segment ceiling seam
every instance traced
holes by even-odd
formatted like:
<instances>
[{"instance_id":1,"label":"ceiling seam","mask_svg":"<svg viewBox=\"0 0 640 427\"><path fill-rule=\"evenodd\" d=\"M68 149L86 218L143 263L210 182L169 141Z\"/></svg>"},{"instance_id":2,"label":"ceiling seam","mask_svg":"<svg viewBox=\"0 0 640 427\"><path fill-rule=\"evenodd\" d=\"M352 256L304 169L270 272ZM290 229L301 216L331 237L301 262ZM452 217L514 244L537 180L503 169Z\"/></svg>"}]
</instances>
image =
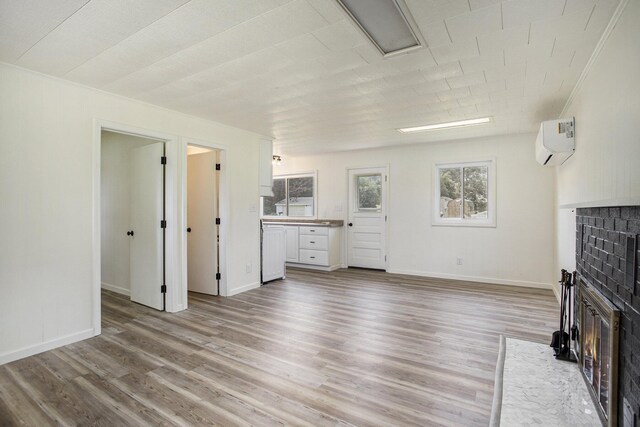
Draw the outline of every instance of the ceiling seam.
<instances>
[{"instance_id":1,"label":"ceiling seam","mask_svg":"<svg viewBox=\"0 0 640 427\"><path fill-rule=\"evenodd\" d=\"M68 16L52 29L39 39L16 59L17 62L24 57L27 53L48 36L72 17L76 14L88 4L93 0L87 0L86 2L71 14Z\"/></svg>"},{"instance_id":2,"label":"ceiling seam","mask_svg":"<svg viewBox=\"0 0 640 427\"><path fill-rule=\"evenodd\" d=\"M65 76L99 56L104 53L112 49L148 28L149 27L154 24L172 14L191 3L194 0L189 0L174 9L143 27L114 44L104 49L95 55L87 59L81 63L68 70L64 74Z\"/></svg>"},{"instance_id":3,"label":"ceiling seam","mask_svg":"<svg viewBox=\"0 0 640 427\"><path fill-rule=\"evenodd\" d=\"M255 20L262 16L282 8L290 3L285 3L270 10L262 13L228 28L221 32L185 47L179 51L159 59L143 67L119 77L118 78L107 83L108 84L114 83L141 71L149 68L160 62L176 56L183 51L205 43L212 39L232 30L241 25L243 25ZM320 17L326 20L322 15L318 13ZM249 54L261 51L261 50L249 53ZM185 77L188 77L194 74L192 74Z\"/></svg>"}]
</instances>

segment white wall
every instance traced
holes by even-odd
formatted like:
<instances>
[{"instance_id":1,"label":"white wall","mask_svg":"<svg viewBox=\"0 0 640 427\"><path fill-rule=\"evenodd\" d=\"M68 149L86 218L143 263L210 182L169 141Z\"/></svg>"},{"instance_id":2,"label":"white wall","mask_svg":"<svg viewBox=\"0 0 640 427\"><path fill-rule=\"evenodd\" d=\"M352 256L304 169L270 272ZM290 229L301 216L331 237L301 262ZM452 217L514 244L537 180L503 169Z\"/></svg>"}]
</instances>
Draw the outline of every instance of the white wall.
<instances>
[{"instance_id":1,"label":"white wall","mask_svg":"<svg viewBox=\"0 0 640 427\"><path fill-rule=\"evenodd\" d=\"M94 120L99 119L226 145L226 174L230 196L227 254L229 294L256 286L259 282L258 186L258 167L259 135L88 88L0 63L0 195L2 202L0 213L0 363L92 335L92 155ZM245 272L248 264L252 272Z\"/></svg>"},{"instance_id":2,"label":"white wall","mask_svg":"<svg viewBox=\"0 0 640 427\"><path fill-rule=\"evenodd\" d=\"M291 157L283 154L283 165L274 168L274 175L285 173L298 173L318 170L318 218L346 219L347 191L346 168L390 164L389 191L388 271L438 277L448 277L507 284L547 287L553 282L554 246L554 173L552 169L543 167L535 162L534 149L535 134L435 143L396 148L343 152L303 157ZM435 162L452 162L483 159L496 157L497 187L497 228L452 227L432 226L433 182L433 167ZM463 257L463 266L456 265L456 257Z\"/></svg>"},{"instance_id":3,"label":"white wall","mask_svg":"<svg viewBox=\"0 0 640 427\"><path fill-rule=\"evenodd\" d=\"M571 208L586 206L640 205L640 87L640 55L637 50L640 39L640 1L630 0L578 89L562 116L576 116L576 153L557 169L557 203L558 207L557 262L558 268L575 268L575 214Z\"/></svg>"},{"instance_id":4,"label":"white wall","mask_svg":"<svg viewBox=\"0 0 640 427\"><path fill-rule=\"evenodd\" d=\"M125 234L130 228L130 152L132 148L143 146L158 141L112 132L103 132L101 148L101 277L102 287L117 292L129 295L130 291L130 238Z\"/></svg>"}]
</instances>

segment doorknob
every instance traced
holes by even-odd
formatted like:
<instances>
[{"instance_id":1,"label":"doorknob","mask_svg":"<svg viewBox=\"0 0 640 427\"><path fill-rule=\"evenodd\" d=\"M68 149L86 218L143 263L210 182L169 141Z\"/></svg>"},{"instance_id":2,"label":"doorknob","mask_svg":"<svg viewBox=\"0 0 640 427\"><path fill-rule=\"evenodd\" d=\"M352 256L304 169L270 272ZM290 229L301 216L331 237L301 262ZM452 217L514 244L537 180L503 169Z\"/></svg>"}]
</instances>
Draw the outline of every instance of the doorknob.
<instances>
[{"instance_id":1,"label":"doorknob","mask_svg":"<svg viewBox=\"0 0 640 427\"><path fill-rule=\"evenodd\" d=\"M353 224L351 221L349 224L348 222L348 226L351 226L349 227L353 226Z\"/></svg>"},{"instance_id":2,"label":"doorknob","mask_svg":"<svg viewBox=\"0 0 640 427\"><path fill-rule=\"evenodd\" d=\"M191 232L191 228L189 226L186 231L189 233Z\"/></svg>"},{"instance_id":3,"label":"doorknob","mask_svg":"<svg viewBox=\"0 0 640 427\"><path fill-rule=\"evenodd\" d=\"M134 232L132 229L131 231L127 231L127 235L130 236L134 236Z\"/></svg>"}]
</instances>

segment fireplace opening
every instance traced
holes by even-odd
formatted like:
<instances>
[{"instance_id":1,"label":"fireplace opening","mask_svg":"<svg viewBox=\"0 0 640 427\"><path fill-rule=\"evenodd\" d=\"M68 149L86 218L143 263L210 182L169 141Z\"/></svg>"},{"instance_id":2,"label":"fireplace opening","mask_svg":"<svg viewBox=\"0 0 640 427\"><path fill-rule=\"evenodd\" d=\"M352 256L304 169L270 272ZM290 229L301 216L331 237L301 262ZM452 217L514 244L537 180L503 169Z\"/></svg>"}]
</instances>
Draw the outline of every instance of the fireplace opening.
<instances>
[{"instance_id":1,"label":"fireplace opening","mask_svg":"<svg viewBox=\"0 0 640 427\"><path fill-rule=\"evenodd\" d=\"M581 332L579 350L579 357L582 374L596 406L599 410L601 417L607 426L617 426L617 397L619 321L620 311L594 288L581 279L577 297Z\"/></svg>"}]
</instances>

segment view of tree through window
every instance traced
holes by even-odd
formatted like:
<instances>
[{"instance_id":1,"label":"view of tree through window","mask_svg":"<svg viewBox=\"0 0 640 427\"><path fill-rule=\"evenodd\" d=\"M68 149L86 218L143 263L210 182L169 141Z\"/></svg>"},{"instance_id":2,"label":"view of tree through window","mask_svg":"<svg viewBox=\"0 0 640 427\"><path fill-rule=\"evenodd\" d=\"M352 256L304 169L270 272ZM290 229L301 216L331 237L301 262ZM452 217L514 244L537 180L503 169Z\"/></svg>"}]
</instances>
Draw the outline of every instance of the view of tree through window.
<instances>
[{"instance_id":1,"label":"view of tree through window","mask_svg":"<svg viewBox=\"0 0 640 427\"><path fill-rule=\"evenodd\" d=\"M464 198L464 218L487 218L488 188L488 167L465 167L463 171L464 176L463 181L464 186L463 190Z\"/></svg>"},{"instance_id":2,"label":"view of tree through window","mask_svg":"<svg viewBox=\"0 0 640 427\"><path fill-rule=\"evenodd\" d=\"M381 209L382 183L381 175L357 176L356 180L358 199L358 208L368 210Z\"/></svg>"},{"instance_id":3,"label":"view of tree through window","mask_svg":"<svg viewBox=\"0 0 640 427\"><path fill-rule=\"evenodd\" d=\"M314 176L304 176L298 177L273 178L273 197L263 197L263 215L271 216L309 217L314 215Z\"/></svg>"},{"instance_id":4,"label":"view of tree through window","mask_svg":"<svg viewBox=\"0 0 640 427\"><path fill-rule=\"evenodd\" d=\"M272 216L280 215L277 212L277 208L276 204L277 202L286 198L286 183L285 179L273 179L273 186L272 188L274 195L273 197L263 197L263 215Z\"/></svg>"},{"instance_id":5,"label":"view of tree through window","mask_svg":"<svg viewBox=\"0 0 640 427\"><path fill-rule=\"evenodd\" d=\"M468 166L470 167L439 168L440 182L440 218L475 218L484 219L488 218L488 166Z\"/></svg>"}]
</instances>

